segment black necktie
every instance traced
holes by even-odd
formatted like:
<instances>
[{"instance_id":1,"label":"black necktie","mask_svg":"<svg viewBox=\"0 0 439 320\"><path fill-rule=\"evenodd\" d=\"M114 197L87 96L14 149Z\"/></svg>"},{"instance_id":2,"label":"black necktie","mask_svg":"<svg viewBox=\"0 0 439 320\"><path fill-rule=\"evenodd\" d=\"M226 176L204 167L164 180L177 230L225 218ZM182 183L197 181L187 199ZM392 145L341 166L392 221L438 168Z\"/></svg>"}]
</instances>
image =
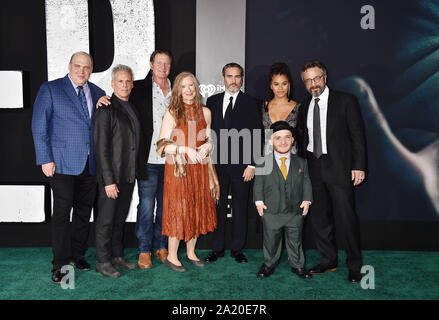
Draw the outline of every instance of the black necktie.
<instances>
[{"instance_id":1,"label":"black necktie","mask_svg":"<svg viewBox=\"0 0 439 320\"><path fill-rule=\"evenodd\" d=\"M318 103L320 99L316 97L315 102L313 116L313 153L316 158L320 158L322 154L322 147L321 130L320 113L320 109Z\"/></svg>"},{"instance_id":2,"label":"black necktie","mask_svg":"<svg viewBox=\"0 0 439 320\"><path fill-rule=\"evenodd\" d=\"M230 101L228 105L224 116L224 120L226 128L230 128L231 123L231 119L233 104L233 98L231 95L230 100Z\"/></svg>"}]
</instances>

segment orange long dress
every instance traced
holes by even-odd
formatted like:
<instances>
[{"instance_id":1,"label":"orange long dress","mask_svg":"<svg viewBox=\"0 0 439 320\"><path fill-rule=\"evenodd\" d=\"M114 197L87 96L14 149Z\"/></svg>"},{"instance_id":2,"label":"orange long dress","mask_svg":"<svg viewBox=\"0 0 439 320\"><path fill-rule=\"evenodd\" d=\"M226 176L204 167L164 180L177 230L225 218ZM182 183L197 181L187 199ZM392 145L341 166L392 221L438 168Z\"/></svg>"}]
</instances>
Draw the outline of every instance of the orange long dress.
<instances>
[{"instance_id":1,"label":"orange long dress","mask_svg":"<svg viewBox=\"0 0 439 320\"><path fill-rule=\"evenodd\" d=\"M203 234L214 231L217 225L216 208L210 193L208 172L208 168L207 164L201 163L194 164L189 161L186 167L186 176L179 178L174 177L174 165L171 156L168 156L165 163L164 180L163 205L162 228L162 234L171 237L175 237L180 240L188 241L195 236L198 237ZM195 105L185 105L187 121L180 120L174 129L171 138L181 146L183 145L195 148L200 146L205 142L207 125L204 116L202 108L197 111Z\"/></svg>"}]
</instances>

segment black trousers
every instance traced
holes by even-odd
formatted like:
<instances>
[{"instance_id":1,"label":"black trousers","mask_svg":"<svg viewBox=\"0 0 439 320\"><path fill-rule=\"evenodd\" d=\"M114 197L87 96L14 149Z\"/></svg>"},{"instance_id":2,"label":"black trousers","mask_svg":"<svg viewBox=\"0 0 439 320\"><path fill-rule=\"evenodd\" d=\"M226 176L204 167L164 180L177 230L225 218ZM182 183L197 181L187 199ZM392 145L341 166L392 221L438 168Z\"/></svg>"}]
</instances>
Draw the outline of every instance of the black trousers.
<instances>
[{"instance_id":1,"label":"black trousers","mask_svg":"<svg viewBox=\"0 0 439 320\"><path fill-rule=\"evenodd\" d=\"M242 177L231 177L226 170L221 170L218 175L220 186L220 202L217 208L217 228L213 234L212 250L222 252L225 248L225 229L227 218L227 205L229 187L231 187L232 203L232 233L231 250L233 254L241 252L245 245L247 237L248 200L250 189L252 182L244 182Z\"/></svg>"},{"instance_id":2,"label":"black trousers","mask_svg":"<svg viewBox=\"0 0 439 320\"><path fill-rule=\"evenodd\" d=\"M133 192L134 183L122 183L117 185L119 191L118 198L114 199L108 198L105 192L105 186L99 184L98 205L98 213L95 223L96 243L96 247L98 262L101 263L111 262L111 257L123 257L123 238L125 221L128 214Z\"/></svg>"},{"instance_id":3,"label":"black trousers","mask_svg":"<svg viewBox=\"0 0 439 320\"><path fill-rule=\"evenodd\" d=\"M72 175L56 174L50 179L50 184L53 191L53 214L51 220L51 233L53 256L53 267L52 271L59 269L64 265L68 264L74 259L80 259L84 257L88 246L89 228L89 222L96 193L96 181L95 177L90 175L89 169L88 159L83 172L77 176ZM70 224L70 214L73 207L72 222Z\"/></svg>"},{"instance_id":4,"label":"black trousers","mask_svg":"<svg viewBox=\"0 0 439 320\"><path fill-rule=\"evenodd\" d=\"M360 238L360 231L358 218L355 212L354 201L354 193L352 185L341 186L330 182L324 171L329 170L330 166L327 162L327 158L324 154L318 159L308 152L308 162L314 201L311 206L309 216L312 226L315 244L321 256L320 264L325 266L337 264L338 259L335 235L335 223L342 228L337 231L340 241L345 249L347 257L346 264L349 269L355 271L360 271L362 266L362 260Z\"/></svg>"}]
</instances>

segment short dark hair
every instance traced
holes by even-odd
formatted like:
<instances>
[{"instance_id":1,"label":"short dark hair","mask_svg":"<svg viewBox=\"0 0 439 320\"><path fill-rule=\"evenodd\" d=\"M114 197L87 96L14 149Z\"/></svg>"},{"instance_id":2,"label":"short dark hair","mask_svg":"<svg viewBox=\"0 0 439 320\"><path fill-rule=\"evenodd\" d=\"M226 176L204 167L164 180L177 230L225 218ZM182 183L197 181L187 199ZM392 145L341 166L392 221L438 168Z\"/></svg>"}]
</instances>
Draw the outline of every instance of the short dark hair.
<instances>
[{"instance_id":1,"label":"short dark hair","mask_svg":"<svg viewBox=\"0 0 439 320\"><path fill-rule=\"evenodd\" d=\"M301 74L302 74L307 70L311 68L317 67L320 68L325 76L327 75L327 69L323 62L317 60L313 60L305 63L301 69Z\"/></svg>"},{"instance_id":2,"label":"short dark hair","mask_svg":"<svg viewBox=\"0 0 439 320\"><path fill-rule=\"evenodd\" d=\"M153 63L156 55L159 54L164 54L168 56L170 59L172 64L172 62L173 58L171 52L167 50L158 49L158 50L153 51L153 52L150 57L150 62Z\"/></svg>"},{"instance_id":3,"label":"short dark hair","mask_svg":"<svg viewBox=\"0 0 439 320\"><path fill-rule=\"evenodd\" d=\"M271 124L270 128L273 132L273 134L278 131L283 130L288 130L291 132L293 139L296 135L296 131L294 127L290 126L288 122L281 120L279 121L277 121Z\"/></svg>"},{"instance_id":4,"label":"short dark hair","mask_svg":"<svg viewBox=\"0 0 439 320\"><path fill-rule=\"evenodd\" d=\"M240 70L241 76L243 76L244 71L242 67L237 63L233 62L227 64L223 67L222 72L223 78L225 75L225 73L228 68L239 68Z\"/></svg>"}]
</instances>

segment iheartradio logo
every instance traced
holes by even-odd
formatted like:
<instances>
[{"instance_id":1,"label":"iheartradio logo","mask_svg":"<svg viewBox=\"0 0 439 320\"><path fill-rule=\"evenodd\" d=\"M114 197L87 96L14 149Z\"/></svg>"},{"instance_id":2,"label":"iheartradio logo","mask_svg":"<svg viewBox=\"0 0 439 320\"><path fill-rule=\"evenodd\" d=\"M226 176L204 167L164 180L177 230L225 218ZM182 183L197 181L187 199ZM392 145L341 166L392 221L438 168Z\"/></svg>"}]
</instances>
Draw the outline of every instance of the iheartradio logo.
<instances>
[{"instance_id":1,"label":"iheartradio logo","mask_svg":"<svg viewBox=\"0 0 439 320\"><path fill-rule=\"evenodd\" d=\"M221 92L225 90L225 86L223 85L218 84L218 85L211 84L205 85L206 84L202 84L199 86L200 94L205 98L207 98L218 92Z\"/></svg>"}]
</instances>

